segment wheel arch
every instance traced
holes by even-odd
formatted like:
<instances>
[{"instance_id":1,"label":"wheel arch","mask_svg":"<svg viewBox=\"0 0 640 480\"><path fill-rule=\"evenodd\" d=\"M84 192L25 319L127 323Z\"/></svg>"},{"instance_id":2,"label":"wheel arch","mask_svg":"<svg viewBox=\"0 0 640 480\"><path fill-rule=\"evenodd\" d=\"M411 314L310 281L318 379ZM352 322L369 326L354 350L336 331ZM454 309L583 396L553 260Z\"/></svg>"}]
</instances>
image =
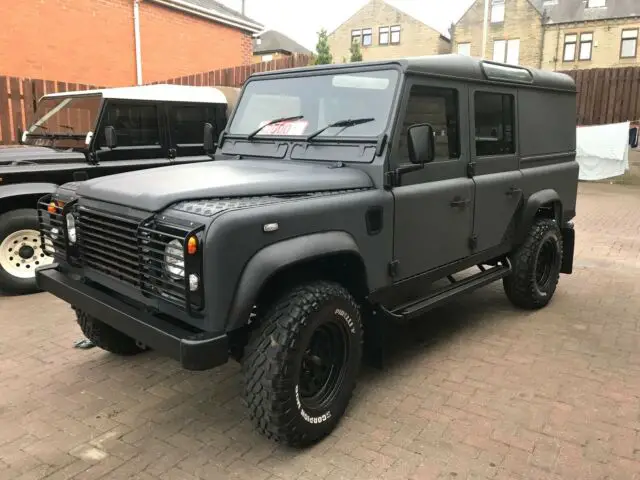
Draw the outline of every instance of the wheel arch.
<instances>
[{"instance_id":1,"label":"wheel arch","mask_svg":"<svg viewBox=\"0 0 640 480\"><path fill-rule=\"evenodd\" d=\"M536 218L542 217L555 219L560 227L563 221L563 209L562 202L558 193L553 189L545 189L534 193L528 197L516 228L515 244L518 245L523 243Z\"/></svg>"},{"instance_id":2,"label":"wheel arch","mask_svg":"<svg viewBox=\"0 0 640 480\"><path fill-rule=\"evenodd\" d=\"M36 210L39 198L45 195L55 192L59 185L51 183L24 183L4 186L0 187L0 215L18 209L27 208Z\"/></svg>"},{"instance_id":3,"label":"wheel arch","mask_svg":"<svg viewBox=\"0 0 640 480\"><path fill-rule=\"evenodd\" d=\"M254 306L263 303L293 282L308 279L337 281L347 288L357 300L362 300L368 293L368 282L365 264L359 249L354 239L349 233L342 231L332 231L295 237L272 244L258 251L246 264L236 288L234 297L229 312L226 331L233 331L246 325Z\"/></svg>"}]
</instances>

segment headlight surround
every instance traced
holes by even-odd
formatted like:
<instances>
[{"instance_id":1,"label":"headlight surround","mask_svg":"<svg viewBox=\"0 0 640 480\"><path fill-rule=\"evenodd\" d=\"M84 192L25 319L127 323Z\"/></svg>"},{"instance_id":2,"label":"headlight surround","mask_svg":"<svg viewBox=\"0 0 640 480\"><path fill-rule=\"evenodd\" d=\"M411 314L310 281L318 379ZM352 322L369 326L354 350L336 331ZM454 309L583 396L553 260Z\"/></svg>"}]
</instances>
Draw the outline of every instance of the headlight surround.
<instances>
[{"instance_id":1,"label":"headlight surround","mask_svg":"<svg viewBox=\"0 0 640 480\"><path fill-rule=\"evenodd\" d=\"M184 250L183 244L180 240L174 239L166 245L164 252L164 268L168 276L175 280L180 280L184 279L185 275Z\"/></svg>"},{"instance_id":2,"label":"headlight surround","mask_svg":"<svg viewBox=\"0 0 640 480\"><path fill-rule=\"evenodd\" d=\"M70 244L75 244L77 240L76 227L75 216L71 213L66 214L66 219L67 237Z\"/></svg>"}]
</instances>

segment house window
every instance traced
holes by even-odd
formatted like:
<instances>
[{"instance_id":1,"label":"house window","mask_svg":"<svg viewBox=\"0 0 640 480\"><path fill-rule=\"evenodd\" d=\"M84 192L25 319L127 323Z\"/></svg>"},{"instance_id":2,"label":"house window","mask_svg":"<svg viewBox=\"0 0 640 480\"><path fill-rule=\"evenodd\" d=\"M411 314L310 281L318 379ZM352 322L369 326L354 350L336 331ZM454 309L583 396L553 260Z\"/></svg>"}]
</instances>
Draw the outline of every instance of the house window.
<instances>
[{"instance_id":1,"label":"house window","mask_svg":"<svg viewBox=\"0 0 640 480\"><path fill-rule=\"evenodd\" d=\"M580 33L580 39L579 60L591 60L592 53L593 39L593 33Z\"/></svg>"},{"instance_id":2,"label":"house window","mask_svg":"<svg viewBox=\"0 0 640 480\"><path fill-rule=\"evenodd\" d=\"M575 60L576 56L576 50L577 34L569 34L565 35L563 55L563 62L571 62Z\"/></svg>"},{"instance_id":3,"label":"house window","mask_svg":"<svg viewBox=\"0 0 640 480\"><path fill-rule=\"evenodd\" d=\"M264 62L269 62L273 60L273 55L271 54L267 54L269 55L264 55L261 57L261 61Z\"/></svg>"},{"instance_id":4,"label":"house window","mask_svg":"<svg viewBox=\"0 0 640 480\"><path fill-rule=\"evenodd\" d=\"M500 23L504 21L505 13L505 0L492 0L491 5L491 23Z\"/></svg>"},{"instance_id":5,"label":"house window","mask_svg":"<svg viewBox=\"0 0 640 480\"><path fill-rule=\"evenodd\" d=\"M386 27L379 27L379 44L382 45L388 45L389 43L389 36L390 30L388 26L384 26Z\"/></svg>"},{"instance_id":6,"label":"house window","mask_svg":"<svg viewBox=\"0 0 640 480\"><path fill-rule=\"evenodd\" d=\"M459 44L458 45L458 54L469 56L471 56L471 44L469 43L461 43Z\"/></svg>"},{"instance_id":7,"label":"house window","mask_svg":"<svg viewBox=\"0 0 640 480\"><path fill-rule=\"evenodd\" d=\"M519 55L520 39L513 39L511 40L500 40L494 41L493 56L493 61L516 65L519 63Z\"/></svg>"},{"instance_id":8,"label":"house window","mask_svg":"<svg viewBox=\"0 0 640 480\"><path fill-rule=\"evenodd\" d=\"M588 0L587 4L587 8L599 8L606 7L606 0Z\"/></svg>"},{"instance_id":9,"label":"house window","mask_svg":"<svg viewBox=\"0 0 640 480\"><path fill-rule=\"evenodd\" d=\"M620 58L634 58L637 56L638 34L638 29L628 29L622 31L621 49Z\"/></svg>"},{"instance_id":10,"label":"house window","mask_svg":"<svg viewBox=\"0 0 640 480\"><path fill-rule=\"evenodd\" d=\"M398 25L394 26L390 27L391 34L390 43L393 44L399 44L400 42L400 35L401 27Z\"/></svg>"},{"instance_id":11,"label":"house window","mask_svg":"<svg viewBox=\"0 0 640 480\"><path fill-rule=\"evenodd\" d=\"M362 29L362 45L365 46L371 46L372 44L372 28Z\"/></svg>"},{"instance_id":12,"label":"house window","mask_svg":"<svg viewBox=\"0 0 640 480\"><path fill-rule=\"evenodd\" d=\"M476 92L474 101L475 113L475 140L477 156L487 156L511 154L515 154L514 125L515 112L513 95L482 92Z\"/></svg>"},{"instance_id":13,"label":"house window","mask_svg":"<svg viewBox=\"0 0 640 480\"><path fill-rule=\"evenodd\" d=\"M360 43L362 40L362 31L360 30L352 30L351 35L351 43L358 42Z\"/></svg>"}]
</instances>

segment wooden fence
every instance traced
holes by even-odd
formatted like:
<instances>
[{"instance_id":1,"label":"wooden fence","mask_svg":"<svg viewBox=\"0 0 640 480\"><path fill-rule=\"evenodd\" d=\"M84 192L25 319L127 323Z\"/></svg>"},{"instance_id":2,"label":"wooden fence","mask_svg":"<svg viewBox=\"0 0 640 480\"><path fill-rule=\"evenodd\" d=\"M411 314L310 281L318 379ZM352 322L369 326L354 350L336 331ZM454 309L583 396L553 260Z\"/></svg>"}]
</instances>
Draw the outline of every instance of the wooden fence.
<instances>
[{"instance_id":1,"label":"wooden fence","mask_svg":"<svg viewBox=\"0 0 640 480\"><path fill-rule=\"evenodd\" d=\"M620 68L578 70L562 72L571 76L576 82L578 91L577 106L577 124L582 125L593 125L613 123L626 121L637 122L640 118L640 67L626 67Z\"/></svg>"},{"instance_id":2,"label":"wooden fence","mask_svg":"<svg viewBox=\"0 0 640 480\"><path fill-rule=\"evenodd\" d=\"M577 111L577 124L582 125L591 125L640 120L640 67L596 69L563 72L574 78L578 88ZM46 93L91 89L96 87L92 85L0 76L0 145L16 144L19 140L17 133L18 129L24 130L32 121L37 99ZM294 56L257 64L235 67L178 77L155 83L165 83L201 86L227 86L240 87L252 73L306 66L311 62L311 57L304 55Z\"/></svg>"}]
</instances>

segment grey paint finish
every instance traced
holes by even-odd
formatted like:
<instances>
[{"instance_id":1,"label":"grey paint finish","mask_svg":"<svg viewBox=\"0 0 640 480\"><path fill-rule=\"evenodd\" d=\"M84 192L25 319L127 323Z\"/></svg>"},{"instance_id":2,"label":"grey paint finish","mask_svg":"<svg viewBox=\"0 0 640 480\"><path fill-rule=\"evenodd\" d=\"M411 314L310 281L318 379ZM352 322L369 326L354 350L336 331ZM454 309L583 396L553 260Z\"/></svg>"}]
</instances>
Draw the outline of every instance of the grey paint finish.
<instances>
[{"instance_id":1,"label":"grey paint finish","mask_svg":"<svg viewBox=\"0 0 640 480\"><path fill-rule=\"evenodd\" d=\"M149 171L129 172L88 181L83 183L78 190L78 195L111 203L136 206L142 209L155 212L179 201L236 196L258 196L273 193L285 194L372 187L371 179L363 172L350 168L331 168L325 165L272 161L271 160L239 160L219 161L160 168ZM140 185L147 184L153 185L153 189L141 189Z\"/></svg>"},{"instance_id":2,"label":"grey paint finish","mask_svg":"<svg viewBox=\"0 0 640 480\"><path fill-rule=\"evenodd\" d=\"M71 151L58 151L43 147L23 146L19 147L0 148L0 167L5 166L16 165L52 163L69 162L83 162L85 157L82 153Z\"/></svg>"}]
</instances>

